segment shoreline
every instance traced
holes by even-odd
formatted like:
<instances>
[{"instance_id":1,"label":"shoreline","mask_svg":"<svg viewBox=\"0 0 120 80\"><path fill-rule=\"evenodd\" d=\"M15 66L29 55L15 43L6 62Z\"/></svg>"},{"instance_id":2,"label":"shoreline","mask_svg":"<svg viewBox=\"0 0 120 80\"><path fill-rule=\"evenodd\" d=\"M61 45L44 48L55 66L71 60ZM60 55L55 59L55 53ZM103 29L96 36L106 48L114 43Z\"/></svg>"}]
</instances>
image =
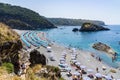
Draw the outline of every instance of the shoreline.
<instances>
[{"instance_id":1,"label":"shoreline","mask_svg":"<svg viewBox=\"0 0 120 80\"><path fill-rule=\"evenodd\" d=\"M87 66L85 67L92 69L94 72L95 75L96 71L97 66L98 67L100 71L100 73L105 74L105 76L108 72L111 76L112 74L115 79L118 78L116 79L120 78L119 73L120 75L120 70L115 68L111 67L103 62L101 62L97 60L93 57L90 55L94 53L86 51L85 50L77 49L76 48L76 52L78 55L78 59L77 59L81 64ZM48 65L51 65L59 67L58 65L61 54L63 51L67 52L67 63L70 64L70 61L71 49L68 48L70 47L66 47L62 46L61 45L54 42L51 43L54 45L51 45L52 51L52 53L56 59L56 61L50 61L49 59L49 55L51 55L47 52L46 48L42 47L42 46L38 49L37 50L41 51L39 52L45 55L47 57L48 61ZM72 79L70 78L69 78L65 76L63 76L67 73L62 73L62 76L67 80ZM116 71L118 72L116 73L111 73L110 70L113 69ZM22 33L26 31L27 30L21 32L21 31L22 30L17 30L17 33L20 34L20 32ZM102 67L106 67L106 71L104 71L103 72Z\"/></svg>"},{"instance_id":2,"label":"shoreline","mask_svg":"<svg viewBox=\"0 0 120 80\"><path fill-rule=\"evenodd\" d=\"M98 60L98 59L96 59L97 58L100 57L100 54L107 55L107 57L109 57L109 54L106 53L106 52L95 50L93 52L92 50L87 50L82 48L75 48L76 50L81 50L81 51L87 52L94 55L94 56L96 56L94 57L95 59ZM114 63L112 62L112 64L116 64L116 66L111 65L111 62L110 63L109 62L106 62L102 58L101 61L102 63L110 67L115 68L115 69L120 69L120 66L118 66L120 64L120 62L119 63ZM51 41L53 43L57 45L65 47L65 48L74 48L74 47L70 47L63 44L61 44L54 41ZM95 57L97 57L95 58ZM110 58L110 59L112 59ZM98 54L98 55L97 54ZM112 61L112 60L111 60Z\"/></svg>"},{"instance_id":3,"label":"shoreline","mask_svg":"<svg viewBox=\"0 0 120 80\"><path fill-rule=\"evenodd\" d=\"M88 69L91 69L95 72L93 72L95 75L96 71L96 67L98 67L100 71L100 73L101 73L105 75L108 73L113 76L115 77L113 78L120 78L119 73L120 75L120 70L109 66L106 64L104 64L104 63L97 60L89 54L91 54L92 53L87 51L81 50L77 50L75 51L79 54L78 57L80 59L77 59L81 64L86 66ZM59 53L63 53L59 51L63 50L61 51L65 51L68 53L67 56L68 60L69 59L67 63L69 63L70 57L71 54L69 54L71 49L70 50L67 48L63 46L61 46L55 43L53 43L52 47L51 45L53 53L55 56L56 57L58 58L56 59L60 59L61 54ZM58 66L59 60L55 61L51 62L53 61L49 61L48 65L51 65L59 67ZM47 54L46 49L42 50L44 49L39 49L37 50L42 51L42 53L46 55L47 56L48 56L48 52ZM110 70L114 70L118 73L111 73ZM106 71L101 70L103 69L101 68L106 67ZM65 75L65 73L61 73L64 75ZM68 80L68 78L65 79ZM58 50L59 49L61 50ZM91 62L92 61L94 62Z\"/></svg>"}]
</instances>

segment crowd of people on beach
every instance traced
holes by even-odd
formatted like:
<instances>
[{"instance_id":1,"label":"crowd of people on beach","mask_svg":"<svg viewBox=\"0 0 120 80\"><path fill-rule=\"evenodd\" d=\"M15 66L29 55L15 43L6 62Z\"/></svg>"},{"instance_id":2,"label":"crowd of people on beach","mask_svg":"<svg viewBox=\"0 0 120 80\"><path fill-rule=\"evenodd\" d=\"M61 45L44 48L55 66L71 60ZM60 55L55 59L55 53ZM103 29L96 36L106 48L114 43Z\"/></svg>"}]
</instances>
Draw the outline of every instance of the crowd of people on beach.
<instances>
[{"instance_id":1,"label":"crowd of people on beach","mask_svg":"<svg viewBox=\"0 0 120 80\"><path fill-rule=\"evenodd\" d=\"M104 80L102 79L109 80L113 80L113 76L111 75L104 75L99 72L99 68L97 67L96 66L96 71L94 71L91 69L87 69L86 66L82 65L78 60L77 62L77 55L78 55L75 49L76 48L73 48L71 54L70 64L68 65L66 60L67 56L68 53L67 53L64 51L61 55L59 62L59 65L61 69L61 71L68 72L66 74L67 76L72 78L72 80ZM96 58L101 62L101 58L99 57ZM103 71L107 70L106 69L106 67L103 67ZM92 56L94 56L93 54ZM96 73L93 73L94 72Z\"/></svg>"}]
</instances>

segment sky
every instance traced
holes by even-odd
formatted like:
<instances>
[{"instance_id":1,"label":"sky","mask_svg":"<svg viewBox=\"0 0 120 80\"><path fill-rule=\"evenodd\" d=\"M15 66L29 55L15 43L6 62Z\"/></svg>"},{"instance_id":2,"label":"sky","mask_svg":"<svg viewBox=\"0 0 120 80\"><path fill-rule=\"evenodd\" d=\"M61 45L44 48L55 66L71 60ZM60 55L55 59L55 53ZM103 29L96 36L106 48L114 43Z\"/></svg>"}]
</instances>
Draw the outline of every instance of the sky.
<instances>
[{"instance_id":1,"label":"sky","mask_svg":"<svg viewBox=\"0 0 120 80\"><path fill-rule=\"evenodd\" d=\"M37 12L41 15L46 17L59 18L67 18L82 19L97 20L101 20L105 22L107 24L120 24L120 0L0 0L1 3L6 3L14 5L18 5L19 6L28 8Z\"/></svg>"}]
</instances>

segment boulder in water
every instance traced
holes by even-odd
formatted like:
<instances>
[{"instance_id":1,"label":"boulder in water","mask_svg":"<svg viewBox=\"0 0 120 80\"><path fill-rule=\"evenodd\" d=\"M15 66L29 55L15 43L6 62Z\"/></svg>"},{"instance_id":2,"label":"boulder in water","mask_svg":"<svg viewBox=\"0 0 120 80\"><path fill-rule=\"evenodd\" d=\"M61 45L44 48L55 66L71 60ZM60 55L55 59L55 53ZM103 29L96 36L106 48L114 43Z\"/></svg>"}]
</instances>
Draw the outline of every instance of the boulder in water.
<instances>
[{"instance_id":1,"label":"boulder in water","mask_svg":"<svg viewBox=\"0 0 120 80\"><path fill-rule=\"evenodd\" d=\"M110 54L111 57L115 59L117 53L109 46L103 43L99 42L94 44L93 43L92 47L97 50L105 52L109 54Z\"/></svg>"},{"instance_id":2,"label":"boulder in water","mask_svg":"<svg viewBox=\"0 0 120 80\"><path fill-rule=\"evenodd\" d=\"M73 28L73 30L71 31L76 32L80 30L77 28Z\"/></svg>"}]
</instances>

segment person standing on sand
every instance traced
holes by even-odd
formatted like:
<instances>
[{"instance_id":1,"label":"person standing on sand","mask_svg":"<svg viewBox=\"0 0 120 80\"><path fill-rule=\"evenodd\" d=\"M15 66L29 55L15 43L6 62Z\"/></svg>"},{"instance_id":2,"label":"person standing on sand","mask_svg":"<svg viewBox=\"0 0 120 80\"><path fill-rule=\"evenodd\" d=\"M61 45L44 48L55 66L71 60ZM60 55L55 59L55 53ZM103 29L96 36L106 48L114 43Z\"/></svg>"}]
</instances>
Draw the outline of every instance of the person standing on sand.
<instances>
[{"instance_id":1,"label":"person standing on sand","mask_svg":"<svg viewBox=\"0 0 120 80\"><path fill-rule=\"evenodd\" d=\"M98 68L97 66L96 70L97 74L99 72Z\"/></svg>"}]
</instances>

